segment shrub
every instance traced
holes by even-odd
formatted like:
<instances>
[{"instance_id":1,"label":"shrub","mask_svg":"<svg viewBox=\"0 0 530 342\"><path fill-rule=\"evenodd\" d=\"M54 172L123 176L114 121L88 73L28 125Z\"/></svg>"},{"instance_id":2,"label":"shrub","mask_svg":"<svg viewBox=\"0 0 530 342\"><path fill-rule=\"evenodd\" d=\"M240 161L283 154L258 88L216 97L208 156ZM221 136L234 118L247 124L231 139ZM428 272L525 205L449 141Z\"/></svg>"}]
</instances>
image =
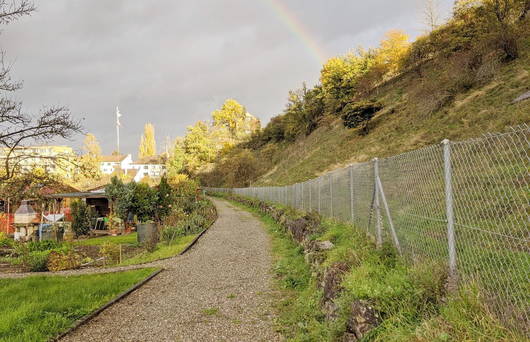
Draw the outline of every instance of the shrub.
<instances>
[{"instance_id":1,"label":"shrub","mask_svg":"<svg viewBox=\"0 0 530 342\"><path fill-rule=\"evenodd\" d=\"M78 200L72 202L71 206L72 220L72 229L76 236L85 235L89 232L94 214L93 210L82 201Z\"/></svg>"},{"instance_id":2,"label":"shrub","mask_svg":"<svg viewBox=\"0 0 530 342\"><path fill-rule=\"evenodd\" d=\"M35 251L24 254L22 257L22 263L32 272L43 272L48 270L47 265L50 251Z\"/></svg>"},{"instance_id":3,"label":"shrub","mask_svg":"<svg viewBox=\"0 0 530 342\"><path fill-rule=\"evenodd\" d=\"M166 177L164 176L161 180L157 188L158 193L157 200L158 198L157 207L157 215L160 219L164 219L166 217L171 213L171 209L174 202L174 198L175 194L172 188L168 182Z\"/></svg>"},{"instance_id":4,"label":"shrub","mask_svg":"<svg viewBox=\"0 0 530 342\"><path fill-rule=\"evenodd\" d=\"M181 227L166 227L162 232L162 240L168 244L172 242L177 238L186 235L186 231Z\"/></svg>"},{"instance_id":5,"label":"shrub","mask_svg":"<svg viewBox=\"0 0 530 342\"><path fill-rule=\"evenodd\" d=\"M52 271L52 272L64 270L75 269L79 268L81 265L82 258L80 254L77 253L71 250L65 252L53 251L49 254L47 262L47 266L48 270Z\"/></svg>"},{"instance_id":6,"label":"shrub","mask_svg":"<svg viewBox=\"0 0 530 342\"><path fill-rule=\"evenodd\" d=\"M0 232L0 247L8 247L8 248L13 246L13 240L6 236L8 235L4 234L6 233Z\"/></svg>"},{"instance_id":7,"label":"shrub","mask_svg":"<svg viewBox=\"0 0 530 342\"><path fill-rule=\"evenodd\" d=\"M375 114L384 107L380 103L373 101L361 101L354 103L350 103L344 107L341 113L341 117L343 121L344 126L350 128L354 128L367 121L371 119Z\"/></svg>"},{"instance_id":8,"label":"shrub","mask_svg":"<svg viewBox=\"0 0 530 342\"><path fill-rule=\"evenodd\" d=\"M156 189L150 188L149 185L142 183L134 185L134 190L132 195L131 206L131 211L136 214L139 221L144 222L151 220L155 218L157 198L158 197Z\"/></svg>"},{"instance_id":9,"label":"shrub","mask_svg":"<svg viewBox=\"0 0 530 342\"><path fill-rule=\"evenodd\" d=\"M116 244L108 242L107 243L103 243L100 247L99 252L99 254L105 258L105 263L107 264L111 264L118 263L120 258L120 246Z\"/></svg>"}]
</instances>

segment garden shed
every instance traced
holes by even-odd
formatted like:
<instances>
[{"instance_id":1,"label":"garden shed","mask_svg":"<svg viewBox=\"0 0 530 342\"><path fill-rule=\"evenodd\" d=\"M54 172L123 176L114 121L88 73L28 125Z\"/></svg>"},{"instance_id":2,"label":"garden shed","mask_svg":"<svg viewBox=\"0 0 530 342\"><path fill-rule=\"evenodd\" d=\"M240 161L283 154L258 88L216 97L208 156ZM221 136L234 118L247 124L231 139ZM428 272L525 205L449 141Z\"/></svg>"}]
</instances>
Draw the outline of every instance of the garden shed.
<instances>
[{"instance_id":1,"label":"garden shed","mask_svg":"<svg viewBox=\"0 0 530 342\"><path fill-rule=\"evenodd\" d=\"M107 216L110 212L110 208L109 201L104 191L105 190L98 190L83 192L77 192L59 193L47 195L47 197L69 202L75 199L81 199L85 201L87 205L94 208L96 212L98 217L103 217Z\"/></svg>"}]
</instances>

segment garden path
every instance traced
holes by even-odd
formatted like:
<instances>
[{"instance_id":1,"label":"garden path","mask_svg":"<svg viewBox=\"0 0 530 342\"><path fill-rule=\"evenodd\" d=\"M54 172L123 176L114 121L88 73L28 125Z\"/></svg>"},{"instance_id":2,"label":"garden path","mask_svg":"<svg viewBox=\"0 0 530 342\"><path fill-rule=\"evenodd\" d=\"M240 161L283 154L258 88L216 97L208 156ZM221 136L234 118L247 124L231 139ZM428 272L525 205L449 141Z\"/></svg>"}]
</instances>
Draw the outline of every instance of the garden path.
<instances>
[{"instance_id":1,"label":"garden path","mask_svg":"<svg viewBox=\"0 0 530 342\"><path fill-rule=\"evenodd\" d=\"M166 269L145 285L64 338L63 341L276 341L281 340L273 328L271 304L272 300L270 240L262 223L251 214L236 208L224 201L213 199L218 211L218 219L210 229L187 254L153 263Z\"/></svg>"}]
</instances>

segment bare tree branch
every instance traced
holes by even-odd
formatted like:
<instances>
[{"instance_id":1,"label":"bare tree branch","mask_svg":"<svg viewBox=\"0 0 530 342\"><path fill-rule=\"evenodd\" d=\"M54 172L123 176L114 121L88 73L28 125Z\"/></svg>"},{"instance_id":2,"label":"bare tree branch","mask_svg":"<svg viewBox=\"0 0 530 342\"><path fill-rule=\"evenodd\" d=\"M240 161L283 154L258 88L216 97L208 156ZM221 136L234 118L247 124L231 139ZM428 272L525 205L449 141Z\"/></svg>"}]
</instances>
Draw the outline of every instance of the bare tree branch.
<instances>
[{"instance_id":1,"label":"bare tree branch","mask_svg":"<svg viewBox=\"0 0 530 342\"><path fill-rule=\"evenodd\" d=\"M0 0L0 24L8 24L13 21L23 16L30 15L36 9L33 3L27 0L23 0L17 1L14 0L9 2L5 0Z\"/></svg>"},{"instance_id":2,"label":"bare tree branch","mask_svg":"<svg viewBox=\"0 0 530 342\"><path fill-rule=\"evenodd\" d=\"M47 142L57 138L70 138L73 134L81 131L80 121L73 119L69 110L63 106L44 108L38 115L34 116L23 112L22 103L11 98L9 94L21 89L22 84L12 80L10 76L11 66L7 66L4 62L4 53L0 51L0 164L0 185L16 176L21 168L21 164L29 158L33 158L36 156L20 153L29 145ZM33 3L28 0L0 0L0 24L7 24L23 16L31 14L35 9ZM62 158L58 156L51 157L38 156L42 159L53 158L58 161Z\"/></svg>"}]
</instances>

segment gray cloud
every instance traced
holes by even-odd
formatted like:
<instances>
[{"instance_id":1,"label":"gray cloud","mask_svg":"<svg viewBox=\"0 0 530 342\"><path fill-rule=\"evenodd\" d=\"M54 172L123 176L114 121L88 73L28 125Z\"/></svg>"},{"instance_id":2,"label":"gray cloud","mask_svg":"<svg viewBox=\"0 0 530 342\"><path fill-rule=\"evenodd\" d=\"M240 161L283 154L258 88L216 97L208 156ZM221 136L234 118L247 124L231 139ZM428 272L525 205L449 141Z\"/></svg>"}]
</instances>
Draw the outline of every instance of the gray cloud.
<instances>
[{"instance_id":1,"label":"gray cloud","mask_svg":"<svg viewBox=\"0 0 530 342\"><path fill-rule=\"evenodd\" d=\"M212 110L218 108L227 97L236 98L264 122L281 112L285 104L288 90L298 88L304 81L311 85L318 81L320 65L315 57L273 10L268 0L204 0L196 1L170 0L145 1L135 0L53 0L37 0L37 13L4 28L0 38L8 59L14 63L13 77L24 81L24 89L17 94L29 111L37 111L44 105L67 104L77 118L83 117L86 130L97 135L106 153L110 153L115 147L114 110L119 103L122 114L122 150L135 154L144 122L152 122L155 126L160 148L167 136L174 137L185 133L185 128L198 120L207 120ZM420 34L423 28L421 21L421 0L375 0L369 1L335 0L325 1L281 0L306 28L308 34L329 56L343 54L360 45L375 46L387 30L394 28L403 29L413 36ZM449 14L452 0L439 0L444 15ZM72 143L79 148L82 137L78 137Z\"/></svg>"}]
</instances>

